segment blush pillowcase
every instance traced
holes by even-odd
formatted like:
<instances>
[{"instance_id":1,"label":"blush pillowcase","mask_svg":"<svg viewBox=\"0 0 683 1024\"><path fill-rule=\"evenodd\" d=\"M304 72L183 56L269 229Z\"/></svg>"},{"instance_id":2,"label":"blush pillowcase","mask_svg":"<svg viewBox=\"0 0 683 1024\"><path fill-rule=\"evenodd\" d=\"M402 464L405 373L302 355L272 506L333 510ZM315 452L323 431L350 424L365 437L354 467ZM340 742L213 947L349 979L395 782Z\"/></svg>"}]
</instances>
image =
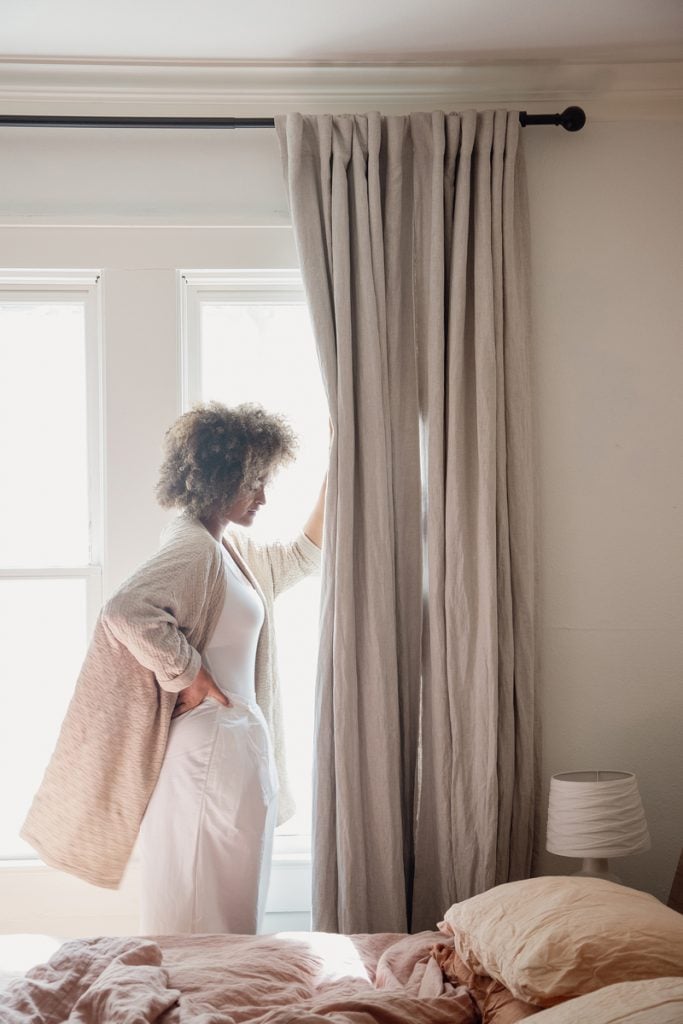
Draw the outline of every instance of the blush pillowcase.
<instances>
[{"instance_id":1,"label":"blush pillowcase","mask_svg":"<svg viewBox=\"0 0 683 1024\"><path fill-rule=\"evenodd\" d=\"M504 884L449 908L440 927L453 934L456 952L472 971L498 979L516 998L540 1006L548 1006L620 982L683 975L683 916L667 908L651 895L599 878L548 876Z\"/></svg>"},{"instance_id":2,"label":"blush pillowcase","mask_svg":"<svg viewBox=\"0 0 683 1024\"><path fill-rule=\"evenodd\" d=\"M674 977L619 983L544 1010L533 1017L533 1024L575 1024L579 1021L588 1021L592 1024L680 1024L683 1020L683 979Z\"/></svg>"}]
</instances>

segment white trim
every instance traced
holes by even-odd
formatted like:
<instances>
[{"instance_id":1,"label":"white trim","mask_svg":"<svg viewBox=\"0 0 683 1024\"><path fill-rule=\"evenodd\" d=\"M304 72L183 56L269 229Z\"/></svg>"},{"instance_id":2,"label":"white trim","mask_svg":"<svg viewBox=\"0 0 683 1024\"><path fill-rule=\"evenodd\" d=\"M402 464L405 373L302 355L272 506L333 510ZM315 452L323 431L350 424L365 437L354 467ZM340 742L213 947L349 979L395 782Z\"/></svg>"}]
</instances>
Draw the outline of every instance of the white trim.
<instances>
[{"instance_id":1,"label":"white trim","mask_svg":"<svg viewBox=\"0 0 683 1024\"><path fill-rule=\"evenodd\" d=\"M190 313L188 306L190 299L188 291L186 278L182 271L176 270L176 344L177 376L180 408L183 412L191 406L190 395L196 392L197 382L193 379L190 383L190 374L194 371L191 362L188 358L188 347L187 334L190 322L194 322L194 317Z\"/></svg>"},{"instance_id":2,"label":"white trim","mask_svg":"<svg viewBox=\"0 0 683 1024\"><path fill-rule=\"evenodd\" d=\"M58 869L52 867L47 864L36 854L27 854L26 858L6 857L0 856L0 873L7 871L40 870L44 872L58 872ZM276 838L287 840L291 838L296 838L301 848L300 852L291 852L288 846L285 846L273 854L273 862L283 867L288 865L293 866L311 866L310 848L303 849L307 845L301 842L302 837L294 837L280 836ZM130 860L130 866L139 865L139 856L133 855Z\"/></svg>"},{"instance_id":3,"label":"white trim","mask_svg":"<svg viewBox=\"0 0 683 1024\"><path fill-rule=\"evenodd\" d=\"M159 231L164 233L191 232L196 234L198 230L209 233L242 231L251 232L291 232L292 228L290 223L271 224L196 224L146 221L138 223L114 222L109 223L101 222L93 223L92 218L80 222L76 219L66 222L59 222L37 217L30 222L2 220L0 224L0 230L21 229L22 233L33 231L75 229L79 232L90 232L99 236L102 231L121 232L137 231L142 235ZM129 269L137 266L136 253L131 251Z\"/></svg>"},{"instance_id":4,"label":"white trim","mask_svg":"<svg viewBox=\"0 0 683 1024\"><path fill-rule=\"evenodd\" d=\"M74 296L81 298L84 291L89 292L100 280L101 272L94 270L73 270L61 268L52 270L29 268L24 269L6 268L0 270L0 286L4 292L8 289L4 286L12 286L19 293L37 291L39 295L50 294L50 301L55 301L55 293L69 296L63 301L73 301ZM72 291L65 291L67 285Z\"/></svg>"},{"instance_id":5,"label":"white trim","mask_svg":"<svg viewBox=\"0 0 683 1024\"><path fill-rule=\"evenodd\" d=\"M199 292L208 292L220 290L226 301L233 301L231 293L258 293L259 300L263 294L274 293L277 297L273 301L283 302L282 296L296 296L290 301L304 302L305 298L301 272L297 269L264 269L184 270L180 272L185 281ZM226 287L230 289L229 296L225 291Z\"/></svg>"},{"instance_id":6,"label":"white trim","mask_svg":"<svg viewBox=\"0 0 683 1024\"><path fill-rule=\"evenodd\" d=\"M90 564L86 566L68 567L61 566L55 567L36 567L26 568L20 567L0 568L0 579L67 579L72 578L95 579L101 578L101 565Z\"/></svg>"},{"instance_id":7,"label":"white trim","mask_svg":"<svg viewBox=\"0 0 683 1024\"><path fill-rule=\"evenodd\" d=\"M197 291L190 282L189 274L183 271L177 272L180 313L178 325L179 334L181 407L184 412L200 399L201 361L201 349L199 341L199 304Z\"/></svg>"},{"instance_id":8,"label":"white trim","mask_svg":"<svg viewBox=\"0 0 683 1024\"><path fill-rule=\"evenodd\" d=\"M104 536L104 453L103 438L104 434L103 405L104 398L102 368L104 364L101 288L101 277L98 272L96 280L89 286L85 304L86 363L87 415L89 526L90 563L101 567L104 562L103 540ZM98 603L102 600L100 592Z\"/></svg>"},{"instance_id":9,"label":"white trim","mask_svg":"<svg viewBox=\"0 0 683 1024\"><path fill-rule=\"evenodd\" d=\"M562 54L541 60L480 58L477 62L423 63L331 63L327 64L158 60L110 60L18 58L0 58L0 108L5 113L159 115L269 116L290 111L346 113L379 109L388 114L428 109L499 106L536 112L553 112L571 103L586 106L589 121L683 118L683 66L679 47L663 59L629 59L610 53L579 59Z\"/></svg>"},{"instance_id":10,"label":"white trim","mask_svg":"<svg viewBox=\"0 0 683 1024\"><path fill-rule=\"evenodd\" d=\"M21 285L13 282L4 287L0 281L0 300L17 303L33 303L48 302L52 305L82 303L86 304L90 294L90 289L85 287L81 289L61 287L38 287L34 284Z\"/></svg>"}]
</instances>

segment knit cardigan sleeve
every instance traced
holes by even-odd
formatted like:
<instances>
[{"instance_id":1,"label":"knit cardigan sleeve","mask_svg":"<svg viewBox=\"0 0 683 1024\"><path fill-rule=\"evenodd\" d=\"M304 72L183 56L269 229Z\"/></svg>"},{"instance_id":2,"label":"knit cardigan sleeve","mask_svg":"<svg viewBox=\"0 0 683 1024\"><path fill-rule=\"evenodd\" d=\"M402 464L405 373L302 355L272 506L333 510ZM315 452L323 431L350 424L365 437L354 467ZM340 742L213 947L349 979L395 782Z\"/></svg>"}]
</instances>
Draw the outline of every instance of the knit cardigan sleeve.
<instances>
[{"instance_id":1,"label":"knit cardigan sleeve","mask_svg":"<svg viewBox=\"0 0 683 1024\"><path fill-rule=\"evenodd\" d=\"M293 541L285 542L257 543L241 531L235 531L231 538L252 571L261 584L274 598L307 576L317 571L321 563L321 550L302 531Z\"/></svg>"},{"instance_id":2,"label":"knit cardigan sleeve","mask_svg":"<svg viewBox=\"0 0 683 1024\"><path fill-rule=\"evenodd\" d=\"M191 684L201 667L201 654L188 642L187 637L195 628L206 605L207 596L220 570L220 551L207 535L208 541L171 541L127 579L102 609L101 618L104 628L130 651L139 663L153 672L160 687L166 691L177 692Z\"/></svg>"}]
</instances>

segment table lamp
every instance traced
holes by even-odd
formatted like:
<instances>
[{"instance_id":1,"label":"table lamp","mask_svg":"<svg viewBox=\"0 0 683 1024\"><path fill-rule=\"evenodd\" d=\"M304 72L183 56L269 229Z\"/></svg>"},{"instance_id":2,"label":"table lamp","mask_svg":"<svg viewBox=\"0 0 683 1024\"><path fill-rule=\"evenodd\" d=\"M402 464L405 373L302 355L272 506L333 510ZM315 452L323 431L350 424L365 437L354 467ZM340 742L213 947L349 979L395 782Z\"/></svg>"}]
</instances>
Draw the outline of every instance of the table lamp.
<instances>
[{"instance_id":1,"label":"table lamp","mask_svg":"<svg viewBox=\"0 0 683 1024\"><path fill-rule=\"evenodd\" d=\"M609 871L608 859L638 853L650 848L650 838L635 774L625 771L599 771L560 772L551 777L549 800L546 849L552 853L582 859L582 866L577 875L605 878L617 882L622 881Z\"/></svg>"}]
</instances>

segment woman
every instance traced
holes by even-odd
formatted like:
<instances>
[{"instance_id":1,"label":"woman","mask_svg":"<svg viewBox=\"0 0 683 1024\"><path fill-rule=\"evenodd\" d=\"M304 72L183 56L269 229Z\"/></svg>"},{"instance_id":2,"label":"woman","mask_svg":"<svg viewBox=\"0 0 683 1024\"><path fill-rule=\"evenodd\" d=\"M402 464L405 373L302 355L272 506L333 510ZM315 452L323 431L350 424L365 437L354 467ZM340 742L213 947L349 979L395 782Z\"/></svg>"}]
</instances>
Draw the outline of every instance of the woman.
<instances>
[{"instance_id":1,"label":"woman","mask_svg":"<svg viewBox=\"0 0 683 1024\"><path fill-rule=\"evenodd\" d=\"M280 821L290 816L293 808L286 781L272 619L274 597L319 566L325 487L302 533L290 544L258 545L227 525L249 527L265 501L265 489L272 471L292 458L296 439L282 419L252 405L228 408L212 402L186 413L169 429L157 495L162 505L181 510L166 530L160 551L127 580L102 610L52 758L21 833L48 863L102 886L117 888L140 831L143 932L256 932L266 887L277 795Z\"/></svg>"}]
</instances>

